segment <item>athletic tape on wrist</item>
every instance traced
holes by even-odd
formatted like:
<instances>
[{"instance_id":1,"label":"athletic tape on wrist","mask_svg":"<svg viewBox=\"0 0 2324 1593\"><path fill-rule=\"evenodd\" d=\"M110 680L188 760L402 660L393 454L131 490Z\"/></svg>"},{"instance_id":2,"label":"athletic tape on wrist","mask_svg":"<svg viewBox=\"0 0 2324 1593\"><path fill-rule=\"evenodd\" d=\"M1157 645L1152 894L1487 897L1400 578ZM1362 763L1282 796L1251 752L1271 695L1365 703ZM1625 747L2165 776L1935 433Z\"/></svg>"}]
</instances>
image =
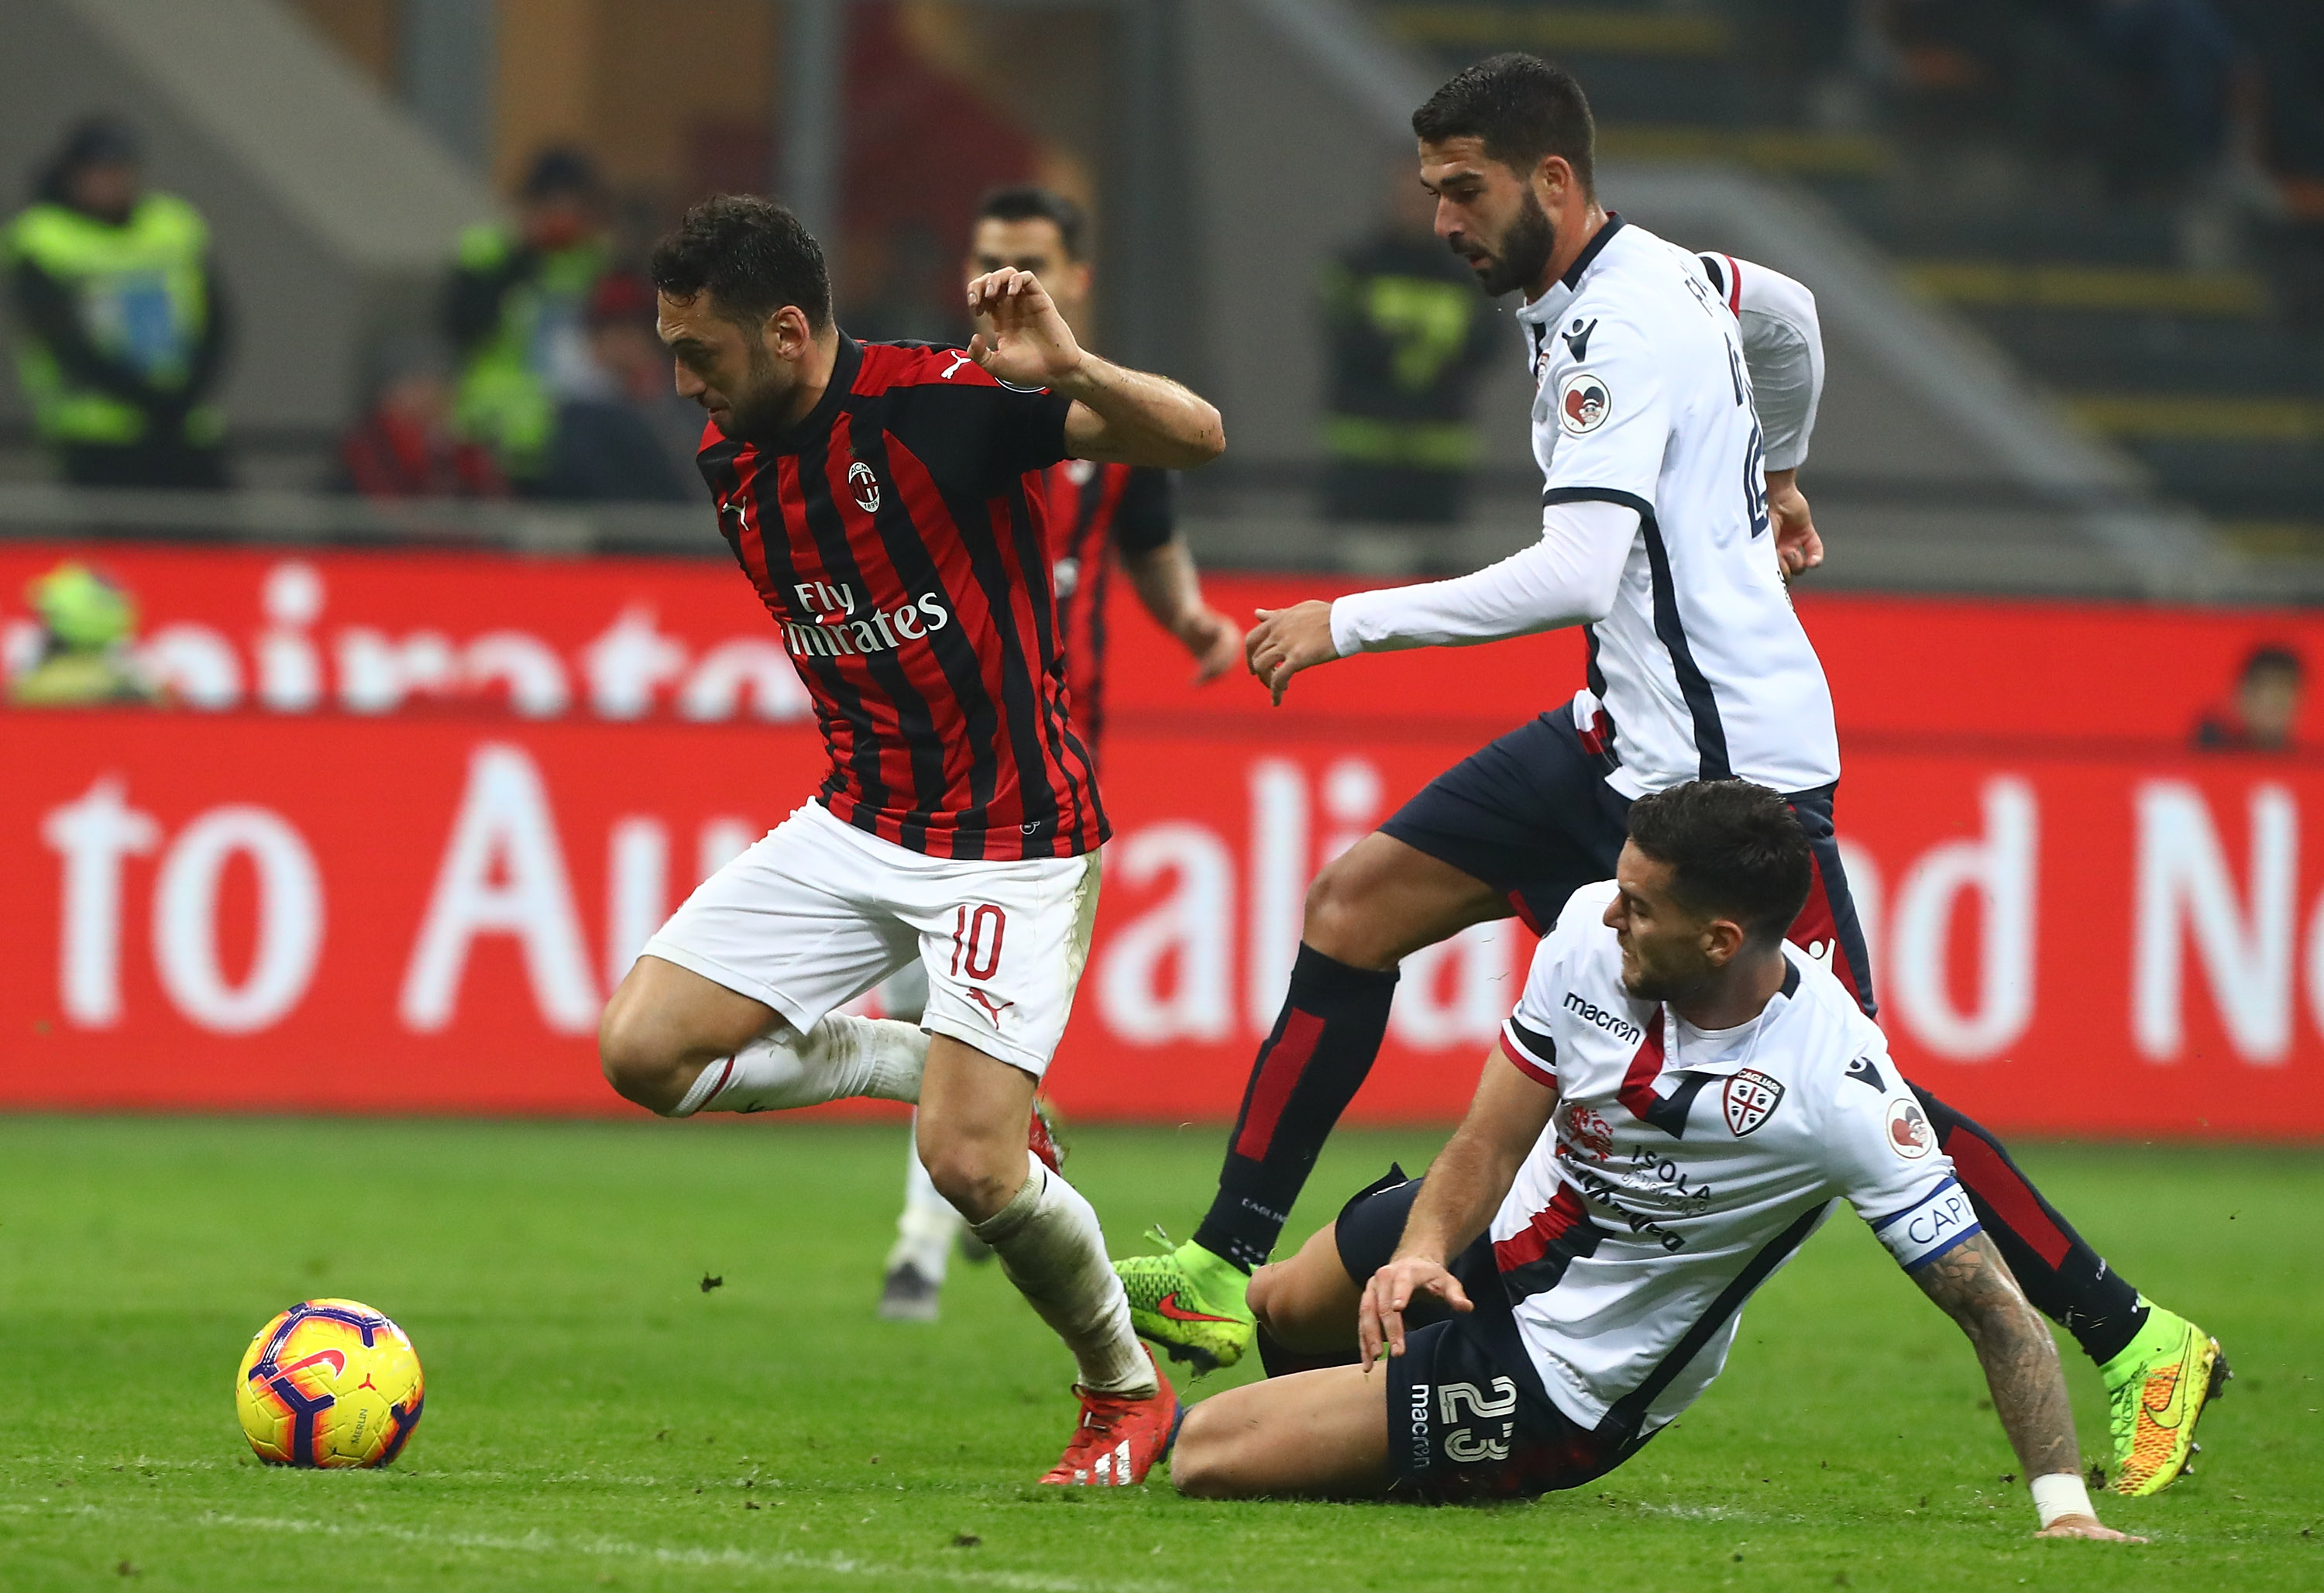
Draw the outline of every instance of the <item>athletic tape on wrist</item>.
<instances>
[{"instance_id":1,"label":"athletic tape on wrist","mask_svg":"<svg viewBox=\"0 0 2324 1593\"><path fill-rule=\"evenodd\" d=\"M2074 1473L2047 1475L2031 1479L2030 1489L2043 1528L2046 1529L2057 1520L2069 1515L2094 1516L2095 1513L2082 1478Z\"/></svg>"}]
</instances>

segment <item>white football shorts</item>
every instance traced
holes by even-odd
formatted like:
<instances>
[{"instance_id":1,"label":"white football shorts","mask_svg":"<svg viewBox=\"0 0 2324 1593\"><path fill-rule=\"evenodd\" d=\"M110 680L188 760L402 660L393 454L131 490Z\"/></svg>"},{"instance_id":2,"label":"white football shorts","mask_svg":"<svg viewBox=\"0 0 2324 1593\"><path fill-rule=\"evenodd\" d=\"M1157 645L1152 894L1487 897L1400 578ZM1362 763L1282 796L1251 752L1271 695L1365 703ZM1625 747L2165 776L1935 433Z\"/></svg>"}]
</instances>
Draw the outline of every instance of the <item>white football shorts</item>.
<instances>
[{"instance_id":1,"label":"white football shorts","mask_svg":"<svg viewBox=\"0 0 2324 1593\"><path fill-rule=\"evenodd\" d=\"M773 1008L801 1033L918 957L928 977L929 996L920 1023L1040 1078L1062 1037L1090 942L1099 889L1097 856L1014 861L953 860L920 854L847 825L812 801L700 884L642 949Z\"/></svg>"}]
</instances>

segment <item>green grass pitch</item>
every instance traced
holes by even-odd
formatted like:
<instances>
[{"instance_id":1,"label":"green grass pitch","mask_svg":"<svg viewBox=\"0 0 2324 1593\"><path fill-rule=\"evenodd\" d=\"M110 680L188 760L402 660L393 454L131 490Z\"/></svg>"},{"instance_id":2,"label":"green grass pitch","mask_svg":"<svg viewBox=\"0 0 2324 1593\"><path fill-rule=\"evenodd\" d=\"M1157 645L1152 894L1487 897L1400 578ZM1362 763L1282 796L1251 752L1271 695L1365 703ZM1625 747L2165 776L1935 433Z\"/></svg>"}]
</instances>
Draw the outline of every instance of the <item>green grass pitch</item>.
<instances>
[{"instance_id":1,"label":"green grass pitch","mask_svg":"<svg viewBox=\"0 0 2324 1593\"><path fill-rule=\"evenodd\" d=\"M1164 1485L1102 1495L1033 1486L1068 1434L1070 1364L992 1268L955 1267L939 1328L881 1325L872 1310L905 1154L899 1125L0 1118L0 1587L189 1588L2324 1588L2324 1384L2318 1383L2324 1156L2314 1152L2032 1146L2029 1165L2126 1273L2219 1333L2239 1376L2206 1423L2202 1473L2153 1501L2102 1500L2111 1523L2152 1536L2146 1548L2031 1542L2031 1511L1965 1344L1845 1213L1753 1302L1726 1376L1677 1426L1602 1484L1521 1506L1471 1508L1185 1502ZM235 1428L229 1384L248 1336L276 1309L326 1292L364 1299L405 1325L427 1365L429 1406L410 1449L384 1473L291 1473L260 1467ZM1123 1249L1155 1218L1186 1232L1209 1186L1221 1135L1204 1127L1081 1132L1070 1167ZM1331 1147L1290 1232L1301 1238L1392 1155L1425 1162L1437 1134L1343 1134ZM2104 1453L2097 1380L2069 1347L2086 1453Z\"/></svg>"}]
</instances>

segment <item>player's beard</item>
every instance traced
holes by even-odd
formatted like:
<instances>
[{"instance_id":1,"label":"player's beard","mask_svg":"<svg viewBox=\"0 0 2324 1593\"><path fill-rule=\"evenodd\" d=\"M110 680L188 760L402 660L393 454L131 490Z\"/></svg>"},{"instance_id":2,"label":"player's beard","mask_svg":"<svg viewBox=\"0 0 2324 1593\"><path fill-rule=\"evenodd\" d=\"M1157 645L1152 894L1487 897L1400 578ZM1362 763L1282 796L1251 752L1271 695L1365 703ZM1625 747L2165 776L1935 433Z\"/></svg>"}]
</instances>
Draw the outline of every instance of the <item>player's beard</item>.
<instances>
[{"instance_id":1,"label":"player's beard","mask_svg":"<svg viewBox=\"0 0 2324 1593\"><path fill-rule=\"evenodd\" d=\"M1499 245L1478 273L1478 282L1489 296L1499 296L1514 291L1530 289L1539 279L1555 252L1556 228L1529 186L1524 191L1523 205L1504 233Z\"/></svg>"},{"instance_id":2,"label":"player's beard","mask_svg":"<svg viewBox=\"0 0 2324 1593\"><path fill-rule=\"evenodd\" d=\"M730 398L728 414L723 431L730 437L743 440L769 440L782 429L782 420L790 397L790 388L783 383L775 364L761 344L754 338L748 343L748 366L745 382Z\"/></svg>"}]
</instances>

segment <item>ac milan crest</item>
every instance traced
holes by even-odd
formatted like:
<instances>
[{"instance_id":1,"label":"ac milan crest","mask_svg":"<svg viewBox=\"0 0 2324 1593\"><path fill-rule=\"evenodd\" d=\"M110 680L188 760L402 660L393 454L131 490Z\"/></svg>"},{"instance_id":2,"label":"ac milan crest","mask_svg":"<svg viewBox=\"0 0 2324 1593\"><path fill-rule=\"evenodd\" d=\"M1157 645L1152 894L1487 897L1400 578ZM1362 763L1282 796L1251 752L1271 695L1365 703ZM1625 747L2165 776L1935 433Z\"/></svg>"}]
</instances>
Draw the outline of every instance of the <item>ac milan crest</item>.
<instances>
[{"instance_id":1,"label":"ac milan crest","mask_svg":"<svg viewBox=\"0 0 2324 1593\"><path fill-rule=\"evenodd\" d=\"M1727 1079L1723 1092L1724 1116L1731 1133L1738 1138L1747 1136L1760 1126L1774 1114L1784 1093L1784 1086L1775 1079L1754 1070L1745 1070Z\"/></svg>"}]
</instances>

